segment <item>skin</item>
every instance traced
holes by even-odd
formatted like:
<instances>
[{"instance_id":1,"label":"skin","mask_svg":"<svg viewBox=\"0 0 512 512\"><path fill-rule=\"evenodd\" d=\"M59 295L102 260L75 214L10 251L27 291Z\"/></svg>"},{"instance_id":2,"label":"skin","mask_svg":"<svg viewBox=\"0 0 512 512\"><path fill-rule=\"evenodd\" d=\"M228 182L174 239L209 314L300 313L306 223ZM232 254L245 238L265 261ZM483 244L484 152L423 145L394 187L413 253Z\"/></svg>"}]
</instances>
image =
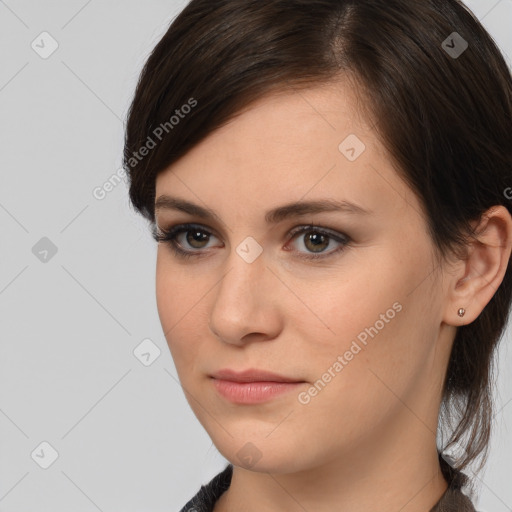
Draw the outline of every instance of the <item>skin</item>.
<instances>
[{"instance_id":1,"label":"skin","mask_svg":"<svg viewBox=\"0 0 512 512\"><path fill-rule=\"evenodd\" d=\"M511 250L512 220L505 207L491 209L481 223L480 243L472 245L468 259L437 265L419 200L398 175L376 133L357 111L357 99L347 81L339 80L338 84L285 92L260 99L232 121L209 136L156 178L156 199L165 193L215 210L217 217L212 221L172 209L157 210L157 225L163 229L187 222L199 224L211 235L202 242L181 234L177 240L185 250L203 253L204 258L179 259L168 244L158 244L156 282L158 314L183 388L191 408L221 454L235 466L231 485L218 502L214 511L276 511L427 512L448 488L440 472L435 439L442 385L457 326L474 321L502 282ZM300 389L257 405L235 405L218 394L208 375L222 368L241 370L252 367L272 371L304 381ZM291 202L316 199L348 200L374 212L368 215L326 212L286 219L275 225L265 224L265 211ZM297 394L311 388L367 327L373 326L397 301L402 307L307 405L299 402ZM332 252L342 244L328 237L319 251L328 255L322 260L304 260L298 256L316 254L307 232L291 237L292 228L311 224L351 238L341 252ZM367 148L353 163L337 147L350 134L356 134ZM250 264L235 249L250 235L264 251ZM261 457L252 467L236 455L250 441ZM463 319L456 314L461 306L467 310Z\"/></svg>"}]
</instances>

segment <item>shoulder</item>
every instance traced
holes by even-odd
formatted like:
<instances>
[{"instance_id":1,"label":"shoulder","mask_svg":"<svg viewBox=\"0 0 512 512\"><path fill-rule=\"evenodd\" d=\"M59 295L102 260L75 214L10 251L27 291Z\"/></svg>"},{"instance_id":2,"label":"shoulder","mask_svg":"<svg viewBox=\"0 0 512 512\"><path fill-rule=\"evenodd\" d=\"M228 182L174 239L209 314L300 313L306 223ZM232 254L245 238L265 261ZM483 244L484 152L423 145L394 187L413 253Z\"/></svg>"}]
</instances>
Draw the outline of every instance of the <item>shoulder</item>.
<instances>
[{"instance_id":1,"label":"shoulder","mask_svg":"<svg viewBox=\"0 0 512 512\"><path fill-rule=\"evenodd\" d=\"M477 512L471 501L461 490L449 487L441 499L430 512Z\"/></svg>"},{"instance_id":2,"label":"shoulder","mask_svg":"<svg viewBox=\"0 0 512 512\"><path fill-rule=\"evenodd\" d=\"M469 481L468 477L465 474L458 470L449 466L445 461L440 459L443 473L449 485L446 491L443 495L438 503L432 508L430 512L477 512L469 497L464 494L463 489L468 485Z\"/></svg>"},{"instance_id":3,"label":"shoulder","mask_svg":"<svg viewBox=\"0 0 512 512\"><path fill-rule=\"evenodd\" d=\"M215 504L218 500L224 491L228 489L231 482L233 468L232 464L228 464L224 470L219 473L209 482L201 487L195 496L187 502L180 512L212 512Z\"/></svg>"}]
</instances>

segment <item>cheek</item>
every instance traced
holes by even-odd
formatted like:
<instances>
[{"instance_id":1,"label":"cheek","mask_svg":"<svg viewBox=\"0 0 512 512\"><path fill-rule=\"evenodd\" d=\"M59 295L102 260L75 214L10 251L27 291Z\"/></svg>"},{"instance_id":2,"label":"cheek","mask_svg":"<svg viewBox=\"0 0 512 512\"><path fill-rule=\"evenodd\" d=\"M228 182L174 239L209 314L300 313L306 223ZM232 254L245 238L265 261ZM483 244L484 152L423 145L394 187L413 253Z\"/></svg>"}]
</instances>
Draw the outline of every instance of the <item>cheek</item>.
<instances>
[{"instance_id":1,"label":"cheek","mask_svg":"<svg viewBox=\"0 0 512 512\"><path fill-rule=\"evenodd\" d=\"M337 391L331 398L336 402L350 399L344 396L345 392L350 393L355 403L370 405L375 396L379 396L385 401L390 393L378 377L395 390L405 390L414 379L414 375L424 362L430 348L423 338L430 319L421 316L426 299L422 289L418 294L410 294L411 284L420 280L414 265L402 265L399 272L392 254L380 254L378 258L348 275L333 276L330 280L317 280L314 287L296 282L297 295L305 300L314 312L304 310L294 318L294 328L299 331L298 338L301 342L298 352L302 354L302 361L310 361L310 382L320 378L320 384ZM423 323L417 321L422 317Z\"/></svg>"},{"instance_id":2,"label":"cheek","mask_svg":"<svg viewBox=\"0 0 512 512\"><path fill-rule=\"evenodd\" d=\"M345 427L346 431L358 435L356 431L362 425L376 425L388 418L403 411L405 402L412 406L421 383L424 368L430 365L434 344L424 337L429 319L417 322L422 301L394 293L389 293L376 299L366 300L364 308L354 307L351 314L346 311L338 315L337 323L332 319L337 336L320 346L321 352L309 353L310 360L315 362L315 386L319 391L317 397L311 400L313 411L317 406L321 412L320 416L329 415L336 425ZM347 304L346 300L339 299L343 304Z\"/></svg>"},{"instance_id":3,"label":"cheek","mask_svg":"<svg viewBox=\"0 0 512 512\"><path fill-rule=\"evenodd\" d=\"M202 306L201 299L205 297L210 286L204 276L186 266L178 264L168 252L172 250L162 246L158 248L156 267L156 297L158 313L164 332L173 334L183 323L190 322L190 316L194 315Z\"/></svg>"},{"instance_id":4,"label":"cheek","mask_svg":"<svg viewBox=\"0 0 512 512\"><path fill-rule=\"evenodd\" d=\"M177 266L164 263L165 258L158 257L156 268L156 298L158 314L164 335L166 339L173 359L177 368L188 365L194 356L194 352L196 345L191 339L195 336L198 330L193 324L197 324L197 319L194 315L194 308L200 296L194 286L190 286L190 278L186 277L184 273L179 271Z\"/></svg>"},{"instance_id":5,"label":"cheek","mask_svg":"<svg viewBox=\"0 0 512 512\"><path fill-rule=\"evenodd\" d=\"M315 279L314 284L310 281L295 282L293 286L297 297L308 307L301 305L294 316L294 322L303 332L303 338L318 350L317 354L334 355L349 349L353 340L358 339L363 344L378 332L377 336L381 337L380 333L389 330L389 325L396 322L400 314L396 311L401 308L400 304L395 304L400 296L396 281L388 283L383 279L377 280L374 266L371 271L365 272L363 268L349 273L343 272ZM377 323L377 329L373 328Z\"/></svg>"},{"instance_id":6,"label":"cheek","mask_svg":"<svg viewBox=\"0 0 512 512\"><path fill-rule=\"evenodd\" d=\"M178 289L184 290L180 285L180 281L178 276L167 269L161 261L159 256L157 261L156 270L156 298L158 314L163 331L168 339L167 333L172 334L172 327L177 321L179 313L180 301L177 300L178 293Z\"/></svg>"}]
</instances>

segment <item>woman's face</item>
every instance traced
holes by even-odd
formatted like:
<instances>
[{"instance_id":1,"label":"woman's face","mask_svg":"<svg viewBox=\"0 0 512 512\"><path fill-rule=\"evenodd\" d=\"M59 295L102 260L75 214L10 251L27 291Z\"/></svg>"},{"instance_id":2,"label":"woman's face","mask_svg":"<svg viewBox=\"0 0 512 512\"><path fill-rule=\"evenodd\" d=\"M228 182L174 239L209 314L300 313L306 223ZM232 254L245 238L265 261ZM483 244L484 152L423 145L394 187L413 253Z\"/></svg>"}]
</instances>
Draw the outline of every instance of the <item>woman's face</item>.
<instances>
[{"instance_id":1,"label":"woman's face","mask_svg":"<svg viewBox=\"0 0 512 512\"><path fill-rule=\"evenodd\" d=\"M261 471L291 472L341 460L360 460L385 442L390 446L417 446L418 441L434 445L439 399L454 328L443 323L447 295L433 259L433 248L417 198L398 177L376 134L355 110L356 100L349 86L343 83L265 98L210 136L156 178L156 198L166 195L215 212L211 218L162 205L156 212L158 227L165 230L181 224L195 224L176 236L178 247L192 255L188 258L176 255L170 244L159 243L156 274L157 309L180 380L191 408L223 456L237 465ZM210 375L227 368L236 371L259 368L301 381L280 394L257 403L237 403L220 394ZM268 212L293 203L330 203L351 202L367 212L345 209L317 212L288 210L289 215L266 216Z\"/></svg>"}]
</instances>

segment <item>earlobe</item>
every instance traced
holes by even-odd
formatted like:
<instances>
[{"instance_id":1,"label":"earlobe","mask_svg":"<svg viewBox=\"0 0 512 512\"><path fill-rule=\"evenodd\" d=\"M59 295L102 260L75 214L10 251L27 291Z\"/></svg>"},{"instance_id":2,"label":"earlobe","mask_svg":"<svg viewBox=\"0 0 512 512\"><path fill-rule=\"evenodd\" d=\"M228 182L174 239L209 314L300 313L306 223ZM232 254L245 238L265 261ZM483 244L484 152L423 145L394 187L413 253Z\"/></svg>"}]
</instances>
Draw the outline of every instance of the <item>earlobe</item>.
<instances>
[{"instance_id":1,"label":"earlobe","mask_svg":"<svg viewBox=\"0 0 512 512\"><path fill-rule=\"evenodd\" d=\"M512 247L512 218L505 206L497 206L488 210L483 216L476 230L476 239L469 243L467 259L462 266L463 276L458 275L454 280L448 303L444 321L450 325L458 326L471 323L477 318L492 298L503 280L507 269ZM463 316L465 321L460 322Z\"/></svg>"}]
</instances>

